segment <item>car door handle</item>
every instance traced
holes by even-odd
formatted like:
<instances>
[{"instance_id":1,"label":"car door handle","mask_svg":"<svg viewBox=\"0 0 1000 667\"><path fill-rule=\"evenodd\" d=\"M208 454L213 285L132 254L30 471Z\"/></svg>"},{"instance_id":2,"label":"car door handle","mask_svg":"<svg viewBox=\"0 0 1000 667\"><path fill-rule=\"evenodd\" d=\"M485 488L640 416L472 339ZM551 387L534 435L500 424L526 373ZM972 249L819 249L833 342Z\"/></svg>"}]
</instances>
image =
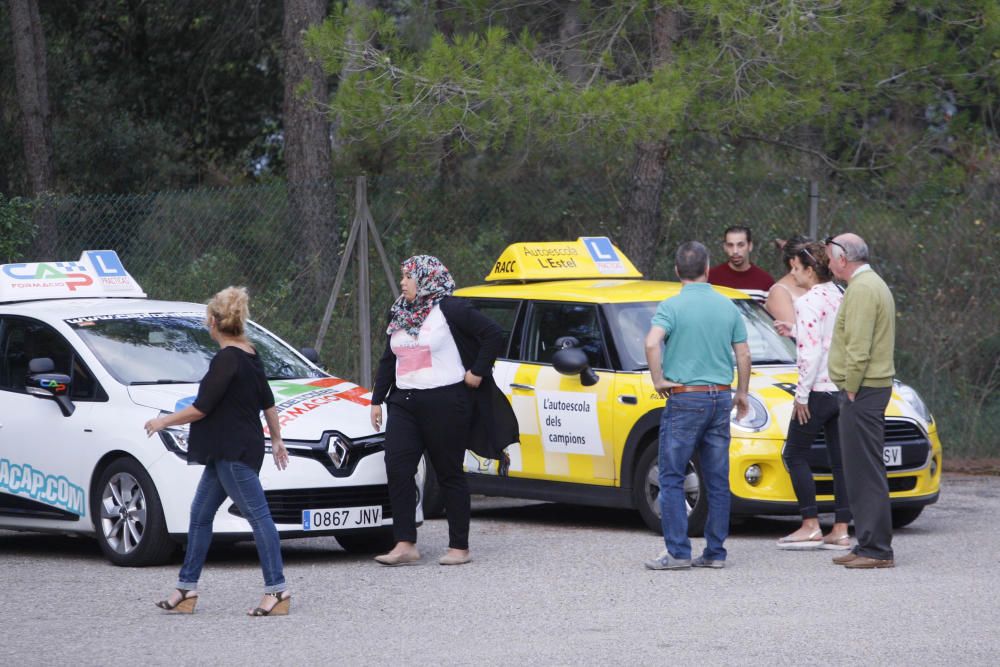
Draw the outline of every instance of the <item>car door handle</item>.
<instances>
[{"instance_id":1,"label":"car door handle","mask_svg":"<svg viewBox=\"0 0 1000 667\"><path fill-rule=\"evenodd\" d=\"M534 391L535 387L531 385L522 384L516 383L510 383L510 387L513 389L519 389L529 391Z\"/></svg>"},{"instance_id":2,"label":"car door handle","mask_svg":"<svg viewBox=\"0 0 1000 667\"><path fill-rule=\"evenodd\" d=\"M618 401L623 404L630 405L637 405L638 401L637 397L633 395L618 395Z\"/></svg>"}]
</instances>

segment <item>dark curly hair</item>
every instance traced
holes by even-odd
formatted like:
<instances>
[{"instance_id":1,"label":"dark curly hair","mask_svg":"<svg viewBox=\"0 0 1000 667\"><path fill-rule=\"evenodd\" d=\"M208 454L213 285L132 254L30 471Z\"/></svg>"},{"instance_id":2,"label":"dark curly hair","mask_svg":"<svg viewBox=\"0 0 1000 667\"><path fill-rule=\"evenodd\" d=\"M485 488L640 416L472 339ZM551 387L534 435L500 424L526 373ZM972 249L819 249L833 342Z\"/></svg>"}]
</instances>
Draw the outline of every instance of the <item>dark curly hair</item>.
<instances>
[{"instance_id":1,"label":"dark curly hair","mask_svg":"<svg viewBox=\"0 0 1000 667\"><path fill-rule=\"evenodd\" d=\"M804 245L812 242L812 238L800 234L796 234L787 239L781 249L781 259L786 271L790 271L791 267L790 263L792 258L798 256L799 249Z\"/></svg>"}]
</instances>

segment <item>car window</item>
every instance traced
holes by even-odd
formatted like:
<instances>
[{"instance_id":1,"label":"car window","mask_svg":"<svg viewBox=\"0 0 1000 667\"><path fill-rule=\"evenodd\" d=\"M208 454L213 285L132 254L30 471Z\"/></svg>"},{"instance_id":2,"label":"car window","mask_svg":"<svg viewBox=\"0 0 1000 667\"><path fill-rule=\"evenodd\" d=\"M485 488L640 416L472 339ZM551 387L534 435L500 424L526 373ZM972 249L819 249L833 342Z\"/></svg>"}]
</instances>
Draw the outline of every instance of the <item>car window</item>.
<instances>
[{"instance_id":1,"label":"car window","mask_svg":"<svg viewBox=\"0 0 1000 667\"><path fill-rule=\"evenodd\" d=\"M104 395L92 374L67 341L54 328L40 321L24 318L5 317L0 320L0 389L22 393L26 393L25 385L31 359L47 357L53 361L55 373L64 374L71 378L70 397L74 400L102 400Z\"/></svg>"},{"instance_id":2,"label":"car window","mask_svg":"<svg viewBox=\"0 0 1000 667\"><path fill-rule=\"evenodd\" d=\"M635 302L633 303L611 304L605 307L610 329L615 341L623 370L646 370L645 337L648 332L659 302ZM790 339L778 335L774 328L773 321L761 305L750 299L735 299L734 303L742 316L748 335L747 341L753 365L774 364L795 364L796 360L794 344Z\"/></svg>"},{"instance_id":3,"label":"car window","mask_svg":"<svg viewBox=\"0 0 1000 667\"><path fill-rule=\"evenodd\" d=\"M123 384L200 383L219 347L211 338L201 313L153 313L72 319L67 321L110 373ZM323 377L320 372L300 359L290 348L249 321L246 328L246 336L259 354L269 380Z\"/></svg>"},{"instance_id":4,"label":"car window","mask_svg":"<svg viewBox=\"0 0 1000 667\"><path fill-rule=\"evenodd\" d=\"M497 323L503 331L504 347L499 357L509 359L518 359L520 355L520 337L516 336L512 342L511 337L516 325L519 308L521 302L517 301L490 299L470 299L479 311Z\"/></svg>"},{"instance_id":5,"label":"car window","mask_svg":"<svg viewBox=\"0 0 1000 667\"><path fill-rule=\"evenodd\" d=\"M564 336L573 336L579 343L579 348L586 353L591 366L595 368L608 368L604 338L601 331L600 322L596 305L590 304L562 303L533 303L527 331L524 360L550 364L553 355L557 349L556 340Z\"/></svg>"}]
</instances>

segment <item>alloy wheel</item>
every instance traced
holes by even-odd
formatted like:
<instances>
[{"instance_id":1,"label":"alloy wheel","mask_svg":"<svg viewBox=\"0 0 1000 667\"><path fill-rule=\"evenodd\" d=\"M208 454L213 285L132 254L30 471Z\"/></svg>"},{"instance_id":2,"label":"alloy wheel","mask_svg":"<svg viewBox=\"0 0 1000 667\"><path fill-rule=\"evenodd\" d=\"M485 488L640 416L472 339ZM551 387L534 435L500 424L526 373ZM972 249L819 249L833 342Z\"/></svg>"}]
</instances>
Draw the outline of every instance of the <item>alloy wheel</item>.
<instances>
[{"instance_id":1,"label":"alloy wheel","mask_svg":"<svg viewBox=\"0 0 1000 667\"><path fill-rule=\"evenodd\" d=\"M128 554L135 550L141 542L146 527L147 517L147 509L145 495L141 486L134 476L126 472L120 472L113 475L108 481L103 490L100 509L101 528L107 544L118 554Z\"/></svg>"}]
</instances>

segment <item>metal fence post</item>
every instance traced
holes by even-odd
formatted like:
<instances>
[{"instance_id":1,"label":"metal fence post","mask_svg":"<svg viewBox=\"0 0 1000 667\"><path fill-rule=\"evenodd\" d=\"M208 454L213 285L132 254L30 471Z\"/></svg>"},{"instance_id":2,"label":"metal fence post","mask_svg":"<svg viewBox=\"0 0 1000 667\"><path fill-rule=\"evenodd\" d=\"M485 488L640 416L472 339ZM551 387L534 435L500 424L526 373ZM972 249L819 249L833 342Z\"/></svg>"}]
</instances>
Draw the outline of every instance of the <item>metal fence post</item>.
<instances>
[{"instance_id":1,"label":"metal fence post","mask_svg":"<svg viewBox=\"0 0 1000 667\"><path fill-rule=\"evenodd\" d=\"M818 181L814 180L809 180L809 188L808 237L812 239L817 239L819 222L818 215L819 187Z\"/></svg>"},{"instance_id":2,"label":"metal fence post","mask_svg":"<svg viewBox=\"0 0 1000 667\"><path fill-rule=\"evenodd\" d=\"M371 217L367 202L367 186L365 177L361 176L356 178L356 202L359 224L357 241L358 245L358 328L360 340L360 373L361 385L365 387L371 387L371 318L369 264L368 223Z\"/></svg>"}]
</instances>

